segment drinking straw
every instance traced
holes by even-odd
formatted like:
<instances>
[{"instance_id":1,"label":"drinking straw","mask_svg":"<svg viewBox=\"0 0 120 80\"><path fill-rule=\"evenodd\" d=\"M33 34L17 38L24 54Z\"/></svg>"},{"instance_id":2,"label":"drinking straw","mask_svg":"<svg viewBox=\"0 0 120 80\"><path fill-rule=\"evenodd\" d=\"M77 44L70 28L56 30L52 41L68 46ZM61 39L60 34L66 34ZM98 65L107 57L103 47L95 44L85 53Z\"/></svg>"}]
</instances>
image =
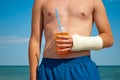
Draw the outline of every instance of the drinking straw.
<instances>
[{"instance_id":1,"label":"drinking straw","mask_svg":"<svg viewBox=\"0 0 120 80\"><path fill-rule=\"evenodd\" d=\"M58 22L58 26L61 33L62 31L62 27L59 16L58 11L58 9L55 9L56 18Z\"/></svg>"}]
</instances>

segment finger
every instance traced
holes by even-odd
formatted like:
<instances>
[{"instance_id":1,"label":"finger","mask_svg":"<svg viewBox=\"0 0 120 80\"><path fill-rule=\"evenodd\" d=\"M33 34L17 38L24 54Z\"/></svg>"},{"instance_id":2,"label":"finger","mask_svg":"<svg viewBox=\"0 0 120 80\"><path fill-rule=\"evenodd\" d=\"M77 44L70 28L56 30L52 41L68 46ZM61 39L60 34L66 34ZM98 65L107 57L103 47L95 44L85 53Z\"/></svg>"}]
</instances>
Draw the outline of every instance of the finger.
<instances>
[{"instance_id":1,"label":"finger","mask_svg":"<svg viewBox=\"0 0 120 80\"><path fill-rule=\"evenodd\" d=\"M63 52L66 51L71 51L71 48L64 48L57 51Z\"/></svg>"},{"instance_id":2,"label":"finger","mask_svg":"<svg viewBox=\"0 0 120 80\"><path fill-rule=\"evenodd\" d=\"M66 36L68 37L62 36L64 37L60 37L56 39L56 42L65 43L72 43L73 41L71 36Z\"/></svg>"},{"instance_id":3,"label":"finger","mask_svg":"<svg viewBox=\"0 0 120 80\"><path fill-rule=\"evenodd\" d=\"M72 46L72 44L56 44L57 47L62 48L71 48Z\"/></svg>"},{"instance_id":4,"label":"finger","mask_svg":"<svg viewBox=\"0 0 120 80\"><path fill-rule=\"evenodd\" d=\"M60 39L69 39L70 37L71 36L63 35L58 35L57 38Z\"/></svg>"},{"instance_id":5,"label":"finger","mask_svg":"<svg viewBox=\"0 0 120 80\"><path fill-rule=\"evenodd\" d=\"M72 40L62 40L58 39L57 41L56 39L56 43L59 43L68 44L72 43Z\"/></svg>"}]
</instances>

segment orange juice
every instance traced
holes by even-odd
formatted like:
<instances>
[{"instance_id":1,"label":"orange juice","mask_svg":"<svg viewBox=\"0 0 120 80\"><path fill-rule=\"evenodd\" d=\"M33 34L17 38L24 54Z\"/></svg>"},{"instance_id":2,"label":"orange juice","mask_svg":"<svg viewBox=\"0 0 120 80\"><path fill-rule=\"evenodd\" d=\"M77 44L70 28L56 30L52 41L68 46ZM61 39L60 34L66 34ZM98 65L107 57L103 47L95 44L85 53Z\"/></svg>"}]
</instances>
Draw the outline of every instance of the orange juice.
<instances>
[{"instance_id":1,"label":"orange juice","mask_svg":"<svg viewBox=\"0 0 120 80\"><path fill-rule=\"evenodd\" d=\"M57 53L60 54L66 54L70 52L66 51L61 51L61 52L57 50L63 49L56 46ZM67 32L58 32L60 33L55 33L55 36L60 35L69 35L69 33ZM57 40L59 38L56 37L55 39ZM56 44L58 44L57 42ZM59 44L60 44L60 43L59 42Z\"/></svg>"}]
</instances>

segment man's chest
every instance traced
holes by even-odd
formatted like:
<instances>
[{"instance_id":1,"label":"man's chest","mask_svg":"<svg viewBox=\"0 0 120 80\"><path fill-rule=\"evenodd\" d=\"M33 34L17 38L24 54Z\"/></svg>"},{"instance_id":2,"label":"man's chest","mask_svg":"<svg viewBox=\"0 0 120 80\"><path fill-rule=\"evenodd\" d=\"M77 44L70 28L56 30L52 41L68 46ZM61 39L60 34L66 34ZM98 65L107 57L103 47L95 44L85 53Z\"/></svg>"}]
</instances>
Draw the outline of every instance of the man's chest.
<instances>
[{"instance_id":1,"label":"man's chest","mask_svg":"<svg viewBox=\"0 0 120 80\"><path fill-rule=\"evenodd\" d=\"M91 16L91 15L93 11L93 6L89 0L50 0L48 1L46 0L43 6L43 10L44 16L48 18L51 17L55 17L55 9L57 8L59 12L59 15L62 17L77 17L86 18L90 16Z\"/></svg>"}]
</instances>

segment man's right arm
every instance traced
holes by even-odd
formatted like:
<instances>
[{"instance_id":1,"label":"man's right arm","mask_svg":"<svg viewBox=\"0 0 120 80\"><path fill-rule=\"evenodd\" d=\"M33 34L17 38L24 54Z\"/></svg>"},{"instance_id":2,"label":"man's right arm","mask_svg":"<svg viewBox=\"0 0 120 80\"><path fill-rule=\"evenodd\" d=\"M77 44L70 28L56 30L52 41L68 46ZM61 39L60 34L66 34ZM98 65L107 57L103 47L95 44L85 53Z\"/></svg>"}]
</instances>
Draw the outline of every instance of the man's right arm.
<instances>
[{"instance_id":1,"label":"man's right arm","mask_svg":"<svg viewBox=\"0 0 120 80\"><path fill-rule=\"evenodd\" d=\"M38 65L38 61L40 56L39 57L40 53L41 40L43 28L42 23L42 0L35 0L34 3L32 13L32 24L31 35L29 43L29 52L28 56L29 54L29 59L30 73L30 80L36 80L36 76L37 74L36 73Z\"/></svg>"}]
</instances>

